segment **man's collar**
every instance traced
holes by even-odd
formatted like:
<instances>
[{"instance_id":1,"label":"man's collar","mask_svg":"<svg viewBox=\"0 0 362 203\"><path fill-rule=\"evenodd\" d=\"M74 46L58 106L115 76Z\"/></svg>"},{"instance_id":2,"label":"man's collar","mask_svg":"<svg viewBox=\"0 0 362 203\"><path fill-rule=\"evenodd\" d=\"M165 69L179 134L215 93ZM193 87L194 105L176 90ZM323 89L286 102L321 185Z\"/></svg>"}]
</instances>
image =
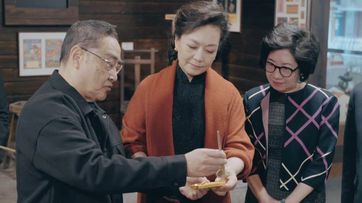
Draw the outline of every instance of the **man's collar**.
<instances>
[{"instance_id":1,"label":"man's collar","mask_svg":"<svg viewBox=\"0 0 362 203\"><path fill-rule=\"evenodd\" d=\"M70 96L71 97L72 97L84 114L85 115L93 111L93 109L89 103L83 98L77 90L73 87L59 74L58 70L55 70L50 78L50 82L52 86L65 94Z\"/></svg>"}]
</instances>

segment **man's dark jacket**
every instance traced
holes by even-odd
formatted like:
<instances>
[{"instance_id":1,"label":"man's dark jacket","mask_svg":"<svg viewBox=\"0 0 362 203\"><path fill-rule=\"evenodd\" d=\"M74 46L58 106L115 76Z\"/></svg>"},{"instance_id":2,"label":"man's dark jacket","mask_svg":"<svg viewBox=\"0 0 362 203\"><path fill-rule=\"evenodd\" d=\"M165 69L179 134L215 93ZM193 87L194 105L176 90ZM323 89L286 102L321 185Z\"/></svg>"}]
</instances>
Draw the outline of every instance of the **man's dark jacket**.
<instances>
[{"instance_id":1,"label":"man's dark jacket","mask_svg":"<svg viewBox=\"0 0 362 203\"><path fill-rule=\"evenodd\" d=\"M109 117L94 103L89 103L55 71L51 77L28 101L23 110L19 120L16 134L17 144L17 181L18 203L97 203L122 202L121 192L131 192L166 187L176 188L185 184L187 170L185 156L149 158L133 160L124 158L124 150L121 143L119 131Z\"/></svg>"},{"instance_id":2,"label":"man's dark jacket","mask_svg":"<svg viewBox=\"0 0 362 203\"><path fill-rule=\"evenodd\" d=\"M8 108L8 104L6 95L4 87L4 82L2 78L0 76L0 145L6 145L7 140L8 136L8 115L9 113ZM1 156L0 158L1 160Z\"/></svg>"},{"instance_id":3,"label":"man's dark jacket","mask_svg":"<svg viewBox=\"0 0 362 203\"><path fill-rule=\"evenodd\" d=\"M345 127L344 140L343 170L342 181L342 203L362 203L362 137L362 82L354 87L350 98Z\"/></svg>"}]
</instances>

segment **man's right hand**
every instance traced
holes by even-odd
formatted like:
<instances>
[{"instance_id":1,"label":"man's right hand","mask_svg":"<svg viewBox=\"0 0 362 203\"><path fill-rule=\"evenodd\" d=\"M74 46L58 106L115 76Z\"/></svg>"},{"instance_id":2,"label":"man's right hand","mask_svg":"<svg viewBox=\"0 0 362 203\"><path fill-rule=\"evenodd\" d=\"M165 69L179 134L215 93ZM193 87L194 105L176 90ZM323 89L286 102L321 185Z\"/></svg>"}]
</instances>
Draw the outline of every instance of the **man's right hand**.
<instances>
[{"instance_id":1,"label":"man's right hand","mask_svg":"<svg viewBox=\"0 0 362 203\"><path fill-rule=\"evenodd\" d=\"M225 153L223 151L216 149L208 149L204 148L202 149L196 149L190 152L185 154L186 159L187 163L187 175L193 177L201 177L216 174L216 171L225 165L227 161Z\"/></svg>"}]
</instances>

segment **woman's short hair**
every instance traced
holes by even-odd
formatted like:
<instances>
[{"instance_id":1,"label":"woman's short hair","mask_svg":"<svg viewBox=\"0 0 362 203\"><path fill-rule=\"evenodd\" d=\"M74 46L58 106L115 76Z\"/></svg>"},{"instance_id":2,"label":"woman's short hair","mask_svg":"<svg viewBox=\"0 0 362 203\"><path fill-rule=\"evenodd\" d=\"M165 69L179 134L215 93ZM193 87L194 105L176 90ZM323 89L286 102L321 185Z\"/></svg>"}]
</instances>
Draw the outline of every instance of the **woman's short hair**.
<instances>
[{"instance_id":1,"label":"woman's short hair","mask_svg":"<svg viewBox=\"0 0 362 203\"><path fill-rule=\"evenodd\" d=\"M221 32L220 39L219 48L225 42L228 35L228 18L226 14L221 6L213 2L207 1L196 1L184 5L180 7L177 11L173 24L173 30L171 44L172 50L174 47L174 41L175 37L180 38L183 34L187 34L202 26L209 25L213 25L219 28ZM177 58L177 53L170 53L170 61L171 61Z\"/></svg>"},{"instance_id":2,"label":"woman's short hair","mask_svg":"<svg viewBox=\"0 0 362 203\"><path fill-rule=\"evenodd\" d=\"M319 42L316 38L311 32L301 29L296 26L284 23L278 25L274 27L272 31L265 36L262 41L261 51L260 58L260 64L262 68L265 68L266 62L270 52L277 50L284 49L289 49L291 53L297 62L300 73L300 81L304 81L308 79L309 75L313 73L318 59L320 48Z\"/></svg>"}]
</instances>

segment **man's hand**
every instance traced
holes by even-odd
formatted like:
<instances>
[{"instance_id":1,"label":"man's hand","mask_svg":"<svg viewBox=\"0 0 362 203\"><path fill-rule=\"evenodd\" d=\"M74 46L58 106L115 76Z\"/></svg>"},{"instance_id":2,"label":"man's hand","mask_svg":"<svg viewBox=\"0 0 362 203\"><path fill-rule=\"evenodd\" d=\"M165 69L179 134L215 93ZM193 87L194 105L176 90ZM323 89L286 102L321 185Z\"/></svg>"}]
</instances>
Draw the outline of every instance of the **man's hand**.
<instances>
[{"instance_id":1,"label":"man's hand","mask_svg":"<svg viewBox=\"0 0 362 203\"><path fill-rule=\"evenodd\" d=\"M191 186L191 185L201 183L209 182L209 180L205 177L187 177L187 181L185 186L179 188L180 193L189 199L194 200L196 200L201 198L207 193L209 189L193 189Z\"/></svg>"},{"instance_id":2,"label":"man's hand","mask_svg":"<svg viewBox=\"0 0 362 203\"><path fill-rule=\"evenodd\" d=\"M191 177L203 177L215 174L218 169L225 165L227 161L225 153L223 151L215 149L208 149L204 148L202 149L196 149L190 152L185 154L186 159L187 163L187 175Z\"/></svg>"}]
</instances>

